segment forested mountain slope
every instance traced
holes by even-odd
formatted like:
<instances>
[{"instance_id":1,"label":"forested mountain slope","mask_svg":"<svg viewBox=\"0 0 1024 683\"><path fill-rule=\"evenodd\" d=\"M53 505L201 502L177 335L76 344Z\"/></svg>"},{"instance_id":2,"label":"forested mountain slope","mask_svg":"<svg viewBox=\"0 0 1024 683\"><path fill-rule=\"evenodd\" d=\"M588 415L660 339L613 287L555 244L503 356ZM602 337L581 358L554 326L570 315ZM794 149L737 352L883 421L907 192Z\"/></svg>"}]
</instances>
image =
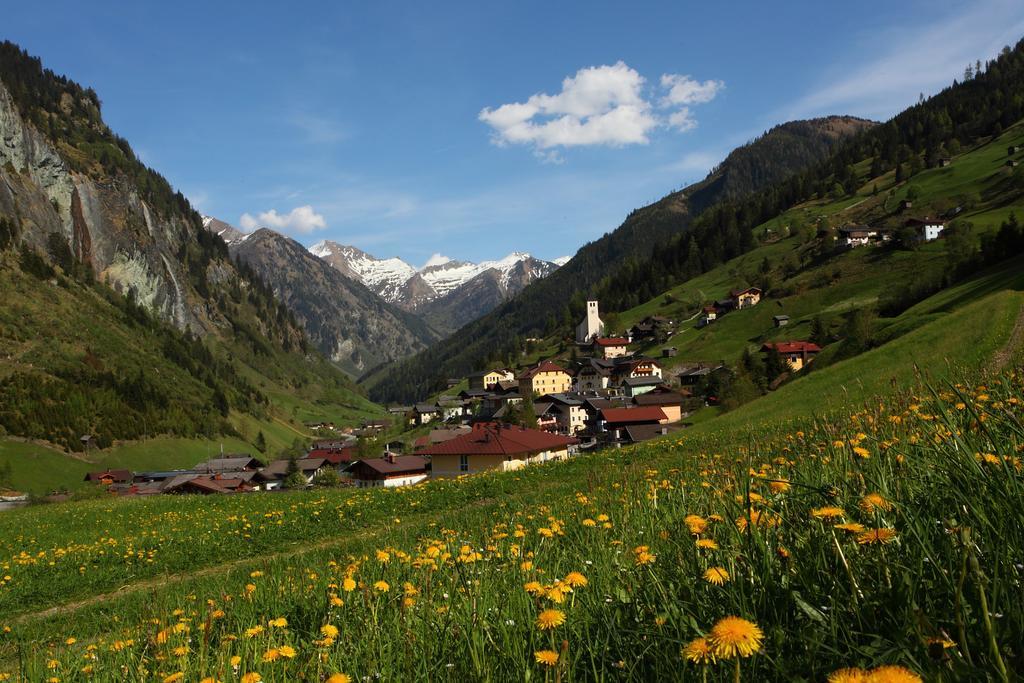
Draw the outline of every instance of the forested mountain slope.
<instances>
[{"instance_id":1,"label":"forested mountain slope","mask_svg":"<svg viewBox=\"0 0 1024 683\"><path fill-rule=\"evenodd\" d=\"M231 244L230 250L233 256L253 269L273 290L279 300L293 312L315 346L326 356L352 374L357 374L382 362L400 359L424 348L441 337L417 316L388 303L357 280L349 278L294 240L267 229L261 229Z\"/></svg>"},{"instance_id":2,"label":"forested mountain slope","mask_svg":"<svg viewBox=\"0 0 1024 683\"><path fill-rule=\"evenodd\" d=\"M324 398L323 411L343 413L342 404L369 406L346 379L317 356L291 313L248 268L235 265L223 240L204 229L200 216L159 174L140 163L128 143L103 124L97 93L53 73L10 42L0 44L0 287L3 292L0 311L0 428L12 435L52 440L67 448L82 449L81 435L92 435L94 445L167 433L188 436L236 432L230 417L241 414L267 420L274 411L269 395L294 392L300 405Z\"/></svg>"},{"instance_id":3,"label":"forested mountain slope","mask_svg":"<svg viewBox=\"0 0 1024 683\"><path fill-rule=\"evenodd\" d=\"M546 278L527 287L520 294L482 318L461 329L450 338L409 359L371 372L364 380L374 398L405 401L431 393L445 377L464 375L490 358L502 357L519 345L519 338L549 333L560 325L566 327L583 311L584 297L603 277L632 261L648 259L655 250L688 228L694 215L717 202L758 190L827 157L832 149L845 137L873 124L850 117L832 117L790 123L778 126L747 145L734 151L703 181L631 213L619 228L582 247L570 261ZM708 249L720 253L723 259L749 248L754 240L734 226L722 232Z\"/></svg>"}]
</instances>

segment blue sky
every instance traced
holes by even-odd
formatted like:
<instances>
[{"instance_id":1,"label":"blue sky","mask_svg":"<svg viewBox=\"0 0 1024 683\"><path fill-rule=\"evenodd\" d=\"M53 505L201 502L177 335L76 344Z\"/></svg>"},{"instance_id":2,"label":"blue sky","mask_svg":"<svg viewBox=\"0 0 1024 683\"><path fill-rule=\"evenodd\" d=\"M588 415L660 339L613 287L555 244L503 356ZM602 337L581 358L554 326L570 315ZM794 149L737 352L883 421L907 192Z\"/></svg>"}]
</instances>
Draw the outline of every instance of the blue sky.
<instances>
[{"instance_id":1,"label":"blue sky","mask_svg":"<svg viewBox=\"0 0 1024 683\"><path fill-rule=\"evenodd\" d=\"M205 212L237 225L270 224L308 245L325 237L419 265L434 253L478 261L521 249L546 259L565 255L618 226L629 211L700 178L731 149L783 120L835 113L883 119L962 74L965 64L989 57L1024 34L1024 3L1014 0L831 3L819 2L578 2L461 3L335 2L50 2L43 8L28 2L5 8L0 36L17 42L54 69L96 89L103 103L106 122Z\"/></svg>"}]
</instances>

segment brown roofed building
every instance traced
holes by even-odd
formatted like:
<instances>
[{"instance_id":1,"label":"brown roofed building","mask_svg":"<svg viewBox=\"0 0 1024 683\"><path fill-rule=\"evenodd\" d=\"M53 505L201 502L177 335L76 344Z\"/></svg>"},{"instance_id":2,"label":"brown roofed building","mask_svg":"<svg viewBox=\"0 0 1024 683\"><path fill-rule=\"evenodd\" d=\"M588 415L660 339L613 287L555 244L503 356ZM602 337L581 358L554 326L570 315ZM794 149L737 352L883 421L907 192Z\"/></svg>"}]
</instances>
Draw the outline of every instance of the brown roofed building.
<instances>
[{"instance_id":1,"label":"brown roofed building","mask_svg":"<svg viewBox=\"0 0 1024 683\"><path fill-rule=\"evenodd\" d=\"M599 337L594 340L592 347L595 353L606 359L616 358L628 355L628 346L629 340L622 337L613 337L609 338L603 337Z\"/></svg>"},{"instance_id":2,"label":"brown roofed building","mask_svg":"<svg viewBox=\"0 0 1024 683\"><path fill-rule=\"evenodd\" d=\"M492 423L475 423L471 432L448 441L430 446L420 451L421 455L430 456L432 465L432 477L451 477L491 470L513 470L529 463L563 459L570 456L570 449L578 443L575 438L548 433L538 430Z\"/></svg>"},{"instance_id":3,"label":"brown roofed building","mask_svg":"<svg viewBox=\"0 0 1024 683\"><path fill-rule=\"evenodd\" d=\"M350 465L346 470L358 487L394 487L412 485L427 479L429 461L425 458L418 455L399 456L390 453L380 458L369 458L357 461Z\"/></svg>"},{"instance_id":4,"label":"brown roofed building","mask_svg":"<svg viewBox=\"0 0 1024 683\"><path fill-rule=\"evenodd\" d=\"M108 485L112 484L129 483L133 481L134 476L131 471L124 469L111 470L109 469L104 471L87 473L83 481Z\"/></svg>"},{"instance_id":5,"label":"brown roofed building","mask_svg":"<svg viewBox=\"0 0 1024 683\"><path fill-rule=\"evenodd\" d=\"M570 391L572 386L572 377L564 368L550 361L544 361L520 374L518 378L520 395L525 398L535 394L541 396L554 393L564 393Z\"/></svg>"},{"instance_id":6,"label":"brown roofed building","mask_svg":"<svg viewBox=\"0 0 1024 683\"><path fill-rule=\"evenodd\" d=\"M601 418L609 428L643 424L668 424L669 418L660 406L644 406L632 408L606 408L601 410Z\"/></svg>"},{"instance_id":7,"label":"brown roofed building","mask_svg":"<svg viewBox=\"0 0 1024 683\"><path fill-rule=\"evenodd\" d=\"M762 290L757 287L748 287L744 289L735 289L730 291L729 298L734 308L741 309L752 307L758 304L762 297Z\"/></svg>"}]
</instances>

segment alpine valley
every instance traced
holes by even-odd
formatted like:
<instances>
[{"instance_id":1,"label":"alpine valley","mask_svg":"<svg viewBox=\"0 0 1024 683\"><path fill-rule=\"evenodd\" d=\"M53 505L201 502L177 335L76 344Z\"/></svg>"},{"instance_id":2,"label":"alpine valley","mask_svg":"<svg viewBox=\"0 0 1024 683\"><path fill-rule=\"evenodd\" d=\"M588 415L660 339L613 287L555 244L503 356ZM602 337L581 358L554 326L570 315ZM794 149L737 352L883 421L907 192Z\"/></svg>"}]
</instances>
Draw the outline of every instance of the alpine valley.
<instances>
[{"instance_id":1,"label":"alpine valley","mask_svg":"<svg viewBox=\"0 0 1024 683\"><path fill-rule=\"evenodd\" d=\"M856 26L825 2L799 9L832 20L824 39L784 3L744 7L745 24L706 19L713 3L645 3L633 28L623 7L549 2L534 18L526 5L250 3L243 14L188 3L45 8L19 29L119 97L103 107L97 91L45 67L13 41L0 43L0 683L352 683L354 681L924 683L924 681L1013 681L1024 671L1024 39L999 49L1008 31L1024 26L1024 9L985 0L854 11ZM363 251L337 226L364 222L410 254L450 250L470 232L500 245L491 256L528 246L525 216L550 212L541 185L573 214L530 226L561 251L579 228L594 237L571 257L542 260L520 251L476 263L436 254L420 265ZM706 130L727 145L683 182L682 150ZM209 167L166 155L203 137ZM552 95L551 65L566 56L581 67ZM618 211L609 225L589 225L595 197ZM142 159L181 175L197 205ZM526 55L554 18L567 20L555 39ZM749 51L694 50L706 34ZM246 100L204 89L255 83ZM947 73L946 53L972 56L963 73ZM833 73L832 100L807 80ZM860 37L878 33L902 39L867 48ZM181 46L215 32L198 57ZM30 3L4 8L4 23L16 22ZM135 131L139 152L106 123ZM878 83L901 92L883 106Z\"/></svg>"}]
</instances>

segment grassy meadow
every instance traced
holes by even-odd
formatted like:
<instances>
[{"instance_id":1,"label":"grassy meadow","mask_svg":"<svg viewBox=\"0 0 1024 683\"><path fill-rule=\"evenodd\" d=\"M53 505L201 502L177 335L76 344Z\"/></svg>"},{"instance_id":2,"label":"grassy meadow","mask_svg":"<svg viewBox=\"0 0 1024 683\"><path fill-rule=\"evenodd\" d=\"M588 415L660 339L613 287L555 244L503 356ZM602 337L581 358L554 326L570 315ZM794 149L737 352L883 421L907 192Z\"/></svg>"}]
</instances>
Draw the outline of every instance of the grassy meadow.
<instances>
[{"instance_id":1,"label":"grassy meadow","mask_svg":"<svg viewBox=\"0 0 1024 683\"><path fill-rule=\"evenodd\" d=\"M145 500L102 500L19 510L0 517L0 669L13 680L336 681L379 677L383 680L836 680L1009 680L1024 663L1024 614L1018 597L1024 542L1022 471L1024 375L1008 370L975 383L900 384L859 409L834 411L780 427L754 421L516 472L438 481L403 490L371 490Z\"/></svg>"}]
</instances>

